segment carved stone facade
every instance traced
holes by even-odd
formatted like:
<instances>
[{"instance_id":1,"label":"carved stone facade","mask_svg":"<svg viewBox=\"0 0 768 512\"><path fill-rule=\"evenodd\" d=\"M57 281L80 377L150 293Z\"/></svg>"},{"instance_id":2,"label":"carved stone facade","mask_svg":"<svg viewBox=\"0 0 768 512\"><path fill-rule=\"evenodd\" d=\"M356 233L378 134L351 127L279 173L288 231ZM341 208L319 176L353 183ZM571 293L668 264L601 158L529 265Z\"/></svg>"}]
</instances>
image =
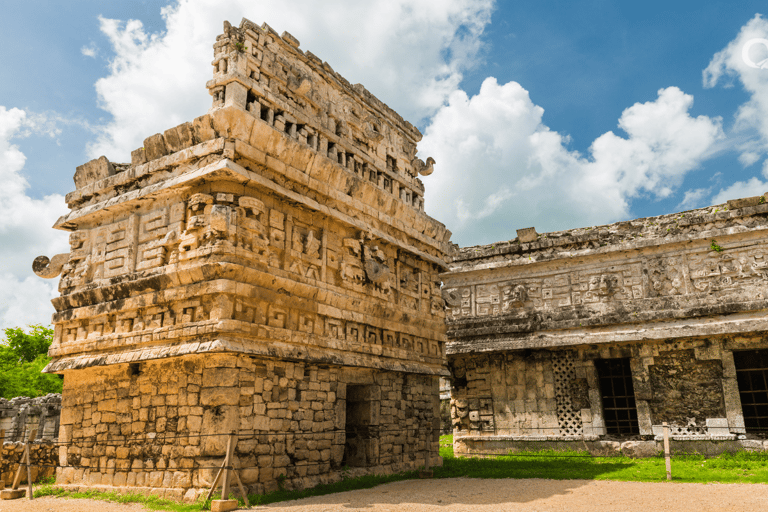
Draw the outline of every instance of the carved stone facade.
<instances>
[{"instance_id":1,"label":"carved stone facade","mask_svg":"<svg viewBox=\"0 0 768 512\"><path fill-rule=\"evenodd\" d=\"M673 439L697 450L761 449L768 430L768 387L763 380L768 371L768 206L763 195L704 209L595 227L539 235L530 228L509 242L457 249L448 272L443 274L449 342L448 359L453 378L452 411L456 451L465 453L568 444L598 452L624 450L635 454L645 440L645 454L655 453L664 421L670 425Z\"/></svg>"},{"instance_id":2,"label":"carved stone facade","mask_svg":"<svg viewBox=\"0 0 768 512\"><path fill-rule=\"evenodd\" d=\"M206 84L214 100L209 114L147 138L128 164L111 163L103 156L76 169L76 190L65 197L71 210L54 227L71 231L69 254L35 260L34 268L43 278L61 274L48 371L64 374L61 439L71 444L61 449L59 483L147 487L176 498L209 485L211 459L223 455L224 445L199 436L239 431L241 467L252 466L244 478L255 491L275 488L282 473L287 486L299 487L340 477L344 464L366 471L395 471L438 463L438 378L445 375L445 328L439 274L443 270L451 232L423 212L423 186L416 174L431 174L435 160L415 158L420 132L359 85L352 85L290 36L244 20L238 28L227 24L214 45L213 79Z\"/></svg>"}]
</instances>

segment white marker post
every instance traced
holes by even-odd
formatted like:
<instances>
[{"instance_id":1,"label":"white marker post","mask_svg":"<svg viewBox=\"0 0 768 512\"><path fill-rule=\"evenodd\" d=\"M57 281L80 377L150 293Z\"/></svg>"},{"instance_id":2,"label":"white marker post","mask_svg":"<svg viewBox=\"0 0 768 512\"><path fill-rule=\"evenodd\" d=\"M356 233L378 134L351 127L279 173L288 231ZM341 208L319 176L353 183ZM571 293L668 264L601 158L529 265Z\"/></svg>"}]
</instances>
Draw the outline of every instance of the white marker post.
<instances>
[{"instance_id":1,"label":"white marker post","mask_svg":"<svg viewBox=\"0 0 768 512\"><path fill-rule=\"evenodd\" d=\"M664 451L666 467L667 480L670 481L672 480L671 471L671 461L669 437L669 427L667 422L663 422L663 431Z\"/></svg>"}]
</instances>

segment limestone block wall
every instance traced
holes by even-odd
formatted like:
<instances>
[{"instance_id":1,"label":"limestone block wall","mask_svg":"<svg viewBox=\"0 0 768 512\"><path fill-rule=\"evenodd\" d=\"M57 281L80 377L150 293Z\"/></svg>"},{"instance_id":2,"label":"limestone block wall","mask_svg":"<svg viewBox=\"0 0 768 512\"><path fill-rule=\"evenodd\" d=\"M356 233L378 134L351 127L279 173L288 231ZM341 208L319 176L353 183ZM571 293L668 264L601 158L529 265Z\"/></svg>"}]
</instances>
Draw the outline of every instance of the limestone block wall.
<instances>
[{"instance_id":1,"label":"limestone block wall","mask_svg":"<svg viewBox=\"0 0 768 512\"><path fill-rule=\"evenodd\" d=\"M721 336L672 339L657 343L641 343L503 352L496 354L463 354L450 357L449 362L453 376L451 414L458 453L470 453L513 448L526 449L557 446L582 449L616 451L626 449L632 454L637 451L637 441L649 442L644 454L653 456L660 447L664 421L669 424L671 437L677 449L710 452L743 448L762 450L768 448L759 432L747 435L733 357L734 351L768 348L768 337L763 332L751 335ZM606 434L602 397L595 361L616 358L629 358L640 435L619 437Z\"/></svg>"},{"instance_id":2,"label":"limestone block wall","mask_svg":"<svg viewBox=\"0 0 768 512\"><path fill-rule=\"evenodd\" d=\"M5 430L5 441L13 442L25 440L32 430L37 430L37 439L54 440L58 437L59 423L59 418L61 407L61 394L49 394L42 397L31 398L27 397L16 397L10 400L0 398L0 431Z\"/></svg>"},{"instance_id":3,"label":"limestone block wall","mask_svg":"<svg viewBox=\"0 0 768 512\"><path fill-rule=\"evenodd\" d=\"M423 466L426 451L438 453L439 419L438 377L345 367L269 360L246 355L212 354L203 356L191 355L177 358L65 372L61 442L57 483L61 485L134 487L172 498L194 498L210 485L223 459L228 433L237 431L236 463L244 483L253 493L277 489L277 478L284 475L286 488L304 487L341 478L341 468L348 465L353 473L408 470ZM441 461L433 455L432 466Z\"/></svg>"},{"instance_id":4,"label":"limestone block wall","mask_svg":"<svg viewBox=\"0 0 768 512\"><path fill-rule=\"evenodd\" d=\"M581 359L579 352L542 350L488 355L464 356L452 358L450 363L453 375L452 404L451 416L455 434L522 436L531 440L545 440L549 438L603 434L594 368L591 360Z\"/></svg>"},{"instance_id":5,"label":"limestone block wall","mask_svg":"<svg viewBox=\"0 0 768 512\"><path fill-rule=\"evenodd\" d=\"M37 441L30 446L30 456L34 466L30 469L33 482L49 477L55 474L58 457L57 445L49 440ZM22 458L24 443L20 442L4 442L0 450L0 489L3 485L10 487L18 469L18 465ZM27 483L26 470L23 470L21 483Z\"/></svg>"}]
</instances>

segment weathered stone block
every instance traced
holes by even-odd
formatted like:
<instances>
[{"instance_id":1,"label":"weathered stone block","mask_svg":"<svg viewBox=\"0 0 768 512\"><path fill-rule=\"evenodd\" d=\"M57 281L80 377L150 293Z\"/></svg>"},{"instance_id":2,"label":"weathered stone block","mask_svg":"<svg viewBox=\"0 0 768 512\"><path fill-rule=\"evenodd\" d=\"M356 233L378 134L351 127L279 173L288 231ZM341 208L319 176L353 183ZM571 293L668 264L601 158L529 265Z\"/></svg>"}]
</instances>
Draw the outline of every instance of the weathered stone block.
<instances>
[{"instance_id":1,"label":"weathered stone block","mask_svg":"<svg viewBox=\"0 0 768 512\"><path fill-rule=\"evenodd\" d=\"M621 454L633 458L643 458L656 456L659 452L659 448L655 441L628 441L621 444L620 448Z\"/></svg>"},{"instance_id":2,"label":"weathered stone block","mask_svg":"<svg viewBox=\"0 0 768 512\"><path fill-rule=\"evenodd\" d=\"M168 154L168 152L163 135L158 133L145 139L143 147L146 155L147 161L151 161L164 156Z\"/></svg>"},{"instance_id":3,"label":"weathered stone block","mask_svg":"<svg viewBox=\"0 0 768 512\"><path fill-rule=\"evenodd\" d=\"M235 510L238 508L238 500L211 500L211 512L225 512Z\"/></svg>"},{"instance_id":4,"label":"weathered stone block","mask_svg":"<svg viewBox=\"0 0 768 512\"><path fill-rule=\"evenodd\" d=\"M212 125L210 116L206 115L196 118L193 122L192 127L192 131L195 142L200 143L214 139L218 136Z\"/></svg>"},{"instance_id":5,"label":"weathered stone block","mask_svg":"<svg viewBox=\"0 0 768 512\"><path fill-rule=\"evenodd\" d=\"M114 167L104 155L97 159L92 160L76 168L76 172L74 176L74 181L77 189L81 189L87 185L108 177L114 175L116 172Z\"/></svg>"},{"instance_id":6,"label":"weathered stone block","mask_svg":"<svg viewBox=\"0 0 768 512\"><path fill-rule=\"evenodd\" d=\"M232 107L226 107L212 111L210 114L213 128L219 137L233 138L244 141L249 141L254 122L254 117L240 109Z\"/></svg>"},{"instance_id":7,"label":"weathered stone block","mask_svg":"<svg viewBox=\"0 0 768 512\"><path fill-rule=\"evenodd\" d=\"M522 243L528 243L536 241L538 237L538 235L534 227L528 228L517 229L518 240Z\"/></svg>"},{"instance_id":8,"label":"weathered stone block","mask_svg":"<svg viewBox=\"0 0 768 512\"><path fill-rule=\"evenodd\" d=\"M23 498L26 494L26 489L15 489L17 490L9 489L5 489L0 492L0 500L10 500Z\"/></svg>"},{"instance_id":9,"label":"weathered stone block","mask_svg":"<svg viewBox=\"0 0 768 512\"><path fill-rule=\"evenodd\" d=\"M201 402L204 406L239 405L239 395L232 392L232 389L225 387L216 387L210 388L206 387L201 389Z\"/></svg>"},{"instance_id":10,"label":"weathered stone block","mask_svg":"<svg viewBox=\"0 0 768 512\"><path fill-rule=\"evenodd\" d=\"M141 165L147 162L146 154L143 145L142 147L132 151L131 154L131 165L134 167Z\"/></svg>"}]
</instances>

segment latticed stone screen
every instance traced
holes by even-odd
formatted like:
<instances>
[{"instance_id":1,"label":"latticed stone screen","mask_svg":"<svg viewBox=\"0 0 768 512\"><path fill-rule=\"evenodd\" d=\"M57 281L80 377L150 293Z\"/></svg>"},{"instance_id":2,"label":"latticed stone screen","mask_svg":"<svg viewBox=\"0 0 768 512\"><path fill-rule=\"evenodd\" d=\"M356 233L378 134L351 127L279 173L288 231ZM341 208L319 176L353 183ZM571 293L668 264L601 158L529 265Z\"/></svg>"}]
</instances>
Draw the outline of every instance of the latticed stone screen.
<instances>
[{"instance_id":1,"label":"latticed stone screen","mask_svg":"<svg viewBox=\"0 0 768 512\"><path fill-rule=\"evenodd\" d=\"M577 378L573 357L571 353L567 352L561 352L552 356L552 364L554 376L557 416L561 435L582 435L583 429L580 410L576 409L573 404L570 391L571 382Z\"/></svg>"}]
</instances>

